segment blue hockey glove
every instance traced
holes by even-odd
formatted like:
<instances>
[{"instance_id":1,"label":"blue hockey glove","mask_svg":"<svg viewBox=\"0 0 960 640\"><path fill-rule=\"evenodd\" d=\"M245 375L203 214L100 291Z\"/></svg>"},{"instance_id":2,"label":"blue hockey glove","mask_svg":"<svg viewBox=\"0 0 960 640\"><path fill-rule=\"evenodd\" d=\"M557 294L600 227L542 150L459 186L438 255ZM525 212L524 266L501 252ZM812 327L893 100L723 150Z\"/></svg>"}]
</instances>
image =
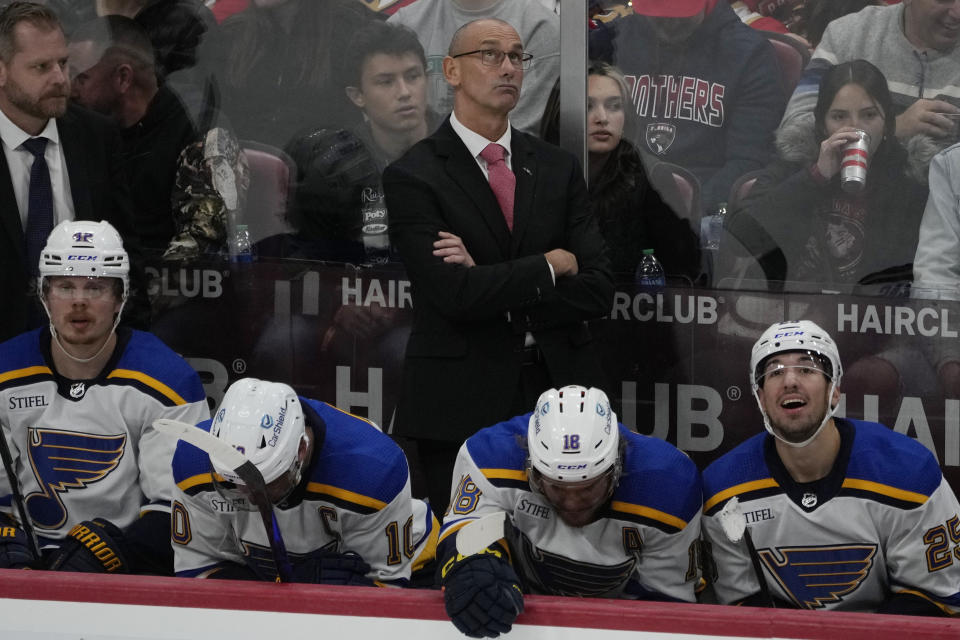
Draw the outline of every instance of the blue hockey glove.
<instances>
[{"instance_id":1,"label":"blue hockey glove","mask_svg":"<svg viewBox=\"0 0 960 640\"><path fill-rule=\"evenodd\" d=\"M458 555L452 556L442 568L442 581L446 611L454 625L465 635L476 638L487 637L493 638L510 631L516 618L523 610L523 599L519 578L512 567L499 551L488 549L477 554L465 557Z\"/></svg>"},{"instance_id":2,"label":"blue hockey glove","mask_svg":"<svg viewBox=\"0 0 960 640\"><path fill-rule=\"evenodd\" d=\"M31 568L36 566L37 560L32 551L25 531L10 517L5 514L0 514L0 568L10 568L14 569Z\"/></svg>"},{"instance_id":3,"label":"blue hockey glove","mask_svg":"<svg viewBox=\"0 0 960 640\"><path fill-rule=\"evenodd\" d=\"M337 585L373 586L375 582L366 575L371 571L371 566L355 553L338 554L332 553L319 553L295 562L294 567L294 581L303 583Z\"/></svg>"},{"instance_id":4,"label":"blue hockey glove","mask_svg":"<svg viewBox=\"0 0 960 640\"><path fill-rule=\"evenodd\" d=\"M130 569L123 550L123 534L119 528L108 520L96 519L79 523L73 527L51 558L49 569L53 570L95 573L130 573Z\"/></svg>"}]
</instances>

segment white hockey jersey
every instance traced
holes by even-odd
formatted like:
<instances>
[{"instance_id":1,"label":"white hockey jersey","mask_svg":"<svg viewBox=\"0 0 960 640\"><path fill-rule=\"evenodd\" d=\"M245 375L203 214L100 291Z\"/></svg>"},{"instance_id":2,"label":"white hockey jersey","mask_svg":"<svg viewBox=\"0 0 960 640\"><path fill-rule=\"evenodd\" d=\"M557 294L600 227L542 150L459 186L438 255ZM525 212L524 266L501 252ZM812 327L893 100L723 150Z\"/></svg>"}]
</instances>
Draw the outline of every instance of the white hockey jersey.
<instances>
[{"instance_id":1,"label":"white hockey jersey","mask_svg":"<svg viewBox=\"0 0 960 640\"><path fill-rule=\"evenodd\" d=\"M687 456L663 440L639 435L619 424L620 436L626 443L621 481L597 520L583 527L572 527L561 520L544 496L530 490L526 470L526 433L530 413L476 432L460 449L454 470L451 502L441 532L441 560L449 555L458 530L469 522L493 512L505 511L512 520L514 532L507 538L513 565L524 585L524 592L562 595L695 601L694 589L699 576L696 564L696 544L700 534L701 482L699 470Z\"/></svg>"},{"instance_id":2,"label":"white hockey jersey","mask_svg":"<svg viewBox=\"0 0 960 640\"><path fill-rule=\"evenodd\" d=\"M402 450L385 434L365 420L342 411L329 404L300 397L307 425L314 430L314 454L304 473L304 480L282 507L273 508L291 563L297 565L297 559L317 552L356 553L372 567L368 577L383 584L405 585L412 573L435 558L439 524L426 503L412 498L407 463ZM171 516L176 575L206 577L228 562L246 565L263 579L272 580L277 576L266 532L259 513L234 509L214 488L209 455L191 445L180 442L172 464L177 493ZM209 420L199 426L209 431Z\"/></svg>"},{"instance_id":3,"label":"white hockey jersey","mask_svg":"<svg viewBox=\"0 0 960 640\"><path fill-rule=\"evenodd\" d=\"M123 529L137 519L144 510L168 511L173 489L170 467L175 443L152 428L153 421L163 417L194 423L209 417L209 409L199 375L180 357L150 333L120 329L114 354L97 379L69 380L57 375L52 364L49 329L37 329L0 344L0 421L11 450L13 463L31 520L42 543L62 539L74 524L96 517L105 518ZM6 474L0 474L0 509L17 516Z\"/></svg>"},{"instance_id":4,"label":"white hockey jersey","mask_svg":"<svg viewBox=\"0 0 960 640\"><path fill-rule=\"evenodd\" d=\"M919 443L876 423L835 418L841 437L841 448L830 476L813 483L798 484L792 480L776 453L773 438L764 433L751 438L710 465L704 473L704 534L711 544L717 571L716 594L721 603L738 602L760 591L745 542L732 543L724 533L717 515L731 497L738 497L771 594L800 608L875 611L892 592L906 591L926 598L947 612L960 612L960 508L933 455Z\"/></svg>"}]
</instances>

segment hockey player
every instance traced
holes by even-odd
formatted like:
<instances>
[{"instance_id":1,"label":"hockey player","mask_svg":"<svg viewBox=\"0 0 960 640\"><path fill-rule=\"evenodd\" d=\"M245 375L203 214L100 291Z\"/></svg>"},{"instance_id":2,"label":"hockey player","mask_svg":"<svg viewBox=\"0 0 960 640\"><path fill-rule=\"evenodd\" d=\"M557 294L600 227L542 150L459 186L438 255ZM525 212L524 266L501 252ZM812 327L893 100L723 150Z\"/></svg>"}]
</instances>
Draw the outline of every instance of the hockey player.
<instances>
[{"instance_id":1,"label":"hockey player","mask_svg":"<svg viewBox=\"0 0 960 640\"><path fill-rule=\"evenodd\" d=\"M67 221L52 229L40 257L38 290L50 322L48 327L27 332L0 345L0 422L12 454L12 470L19 486L10 487L7 474L0 474L0 525L12 525L18 516L12 492L20 490L44 558L33 557L27 535L21 526L0 526L0 567L33 566L75 571L172 574L173 554L169 544L169 505L173 488L169 471L174 445L151 427L157 417L199 422L210 414L199 377L189 365L152 334L117 327L128 293L129 260L117 231L107 222Z\"/></svg>"},{"instance_id":2,"label":"hockey player","mask_svg":"<svg viewBox=\"0 0 960 640\"><path fill-rule=\"evenodd\" d=\"M701 482L699 471L687 456L664 441L634 433L619 424L606 396L600 389L570 386L542 393L533 412L487 428L470 437L460 449L454 471L452 497L441 532L438 554L447 613L460 631L472 637L493 637L508 631L523 607L523 593L619 598L694 601L696 543L700 534ZM508 514L507 535L480 552L465 557L457 552L455 540L466 525L498 510Z\"/></svg>"},{"instance_id":3,"label":"hockey player","mask_svg":"<svg viewBox=\"0 0 960 640\"><path fill-rule=\"evenodd\" d=\"M244 453L262 474L296 582L331 584L405 586L422 578L432 579L439 524L426 503L411 498L408 467L402 451L372 423L322 402L298 397L288 385L249 378L236 381L228 389L213 420L197 425ZM278 574L265 527L247 487L232 470L216 466L206 452L181 441L174 456L173 475L177 486L171 531L177 575L213 578L275 580Z\"/></svg>"},{"instance_id":4,"label":"hockey player","mask_svg":"<svg viewBox=\"0 0 960 640\"><path fill-rule=\"evenodd\" d=\"M925 614L960 613L960 508L933 455L918 442L876 423L833 417L840 399L841 364L837 346L826 332L810 321L776 323L767 329L753 347L750 363L751 382L768 434L758 434L715 461L704 471L704 533L711 543L718 576L714 587L719 602L800 608ZM745 521L748 534L741 540L736 525L742 530Z\"/></svg>"}]
</instances>

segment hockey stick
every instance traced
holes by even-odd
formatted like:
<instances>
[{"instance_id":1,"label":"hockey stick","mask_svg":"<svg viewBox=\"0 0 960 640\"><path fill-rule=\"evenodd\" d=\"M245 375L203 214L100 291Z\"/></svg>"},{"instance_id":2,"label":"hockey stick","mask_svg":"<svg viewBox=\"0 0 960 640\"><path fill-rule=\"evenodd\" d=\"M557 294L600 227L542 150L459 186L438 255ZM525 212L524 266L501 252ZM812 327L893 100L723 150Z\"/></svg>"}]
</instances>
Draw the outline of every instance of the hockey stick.
<instances>
[{"instance_id":1,"label":"hockey stick","mask_svg":"<svg viewBox=\"0 0 960 640\"><path fill-rule=\"evenodd\" d=\"M457 531L456 542L457 552L462 556L469 556L480 552L493 543L507 536L512 524L504 511L498 511L486 515L467 524Z\"/></svg>"},{"instance_id":2,"label":"hockey stick","mask_svg":"<svg viewBox=\"0 0 960 640\"><path fill-rule=\"evenodd\" d=\"M726 536L731 542L738 543L742 537L746 544L755 575L759 583L760 593L768 609L777 607L770 593L768 585L765 579L763 570L758 553L754 545L749 529L746 524L746 519L740 508L738 497L734 496L728 501L717 515L719 521Z\"/></svg>"},{"instance_id":3,"label":"hockey stick","mask_svg":"<svg viewBox=\"0 0 960 640\"><path fill-rule=\"evenodd\" d=\"M0 455L10 486L12 496L20 516L22 526L27 536L31 551L38 562L42 559L34 527L26 509L21 489L13 468L12 456L2 426L0 426Z\"/></svg>"},{"instance_id":4,"label":"hockey stick","mask_svg":"<svg viewBox=\"0 0 960 640\"><path fill-rule=\"evenodd\" d=\"M242 479L251 494L252 502L256 505L261 517L271 549L278 576L277 582L293 582L292 568L271 502L268 497L264 480L262 475L253 463L233 447L194 425L170 419L157 419L152 425L160 432L184 441L204 451L220 466L232 469L235 474Z\"/></svg>"}]
</instances>

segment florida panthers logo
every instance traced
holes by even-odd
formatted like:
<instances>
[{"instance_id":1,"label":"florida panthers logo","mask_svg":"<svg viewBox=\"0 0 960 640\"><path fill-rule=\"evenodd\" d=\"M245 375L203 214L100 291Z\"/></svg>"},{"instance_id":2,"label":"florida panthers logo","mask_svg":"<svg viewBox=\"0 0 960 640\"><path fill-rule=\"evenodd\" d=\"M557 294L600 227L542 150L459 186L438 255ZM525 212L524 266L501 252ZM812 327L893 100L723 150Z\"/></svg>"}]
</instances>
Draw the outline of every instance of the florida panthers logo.
<instances>
[{"instance_id":1,"label":"florida panthers logo","mask_svg":"<svg viewBox=\"0 0 960 640\"><path fill-rule=\"evenodd\" d=\"M645 138L648 148L654 153L661 156L665 154L674 141L676 136L676 126L666 123L652 123L647 125L645 134Z\"/></svg>"},{"instance_id":2,"label":"florida panthers logo","mask_svg":"<svg viewBox=\"0 0 960 640\"><path fill-rule=\"evenodd\" d=\"M101 480L117 467L124 453L126 434L111 436L99 436L74 432L40 429L31 429L28 452L30 463L41 490L26 496L25 502L32 519L38 528L53 530L62 526L68 519L67 509L59 495L72 490L82 490L85 486Z\"/></svg>"},{"instance_id":3,"label":"florida panthers logo","mask_svg":"<svg viewBox=\"0 0 960 640\"><path fill-rule=\"evenodd\" d=\"M820 609L830 603L838 602L857 589L870 572L878 547L873 544L851 544L810 547L785 547L774 549L767 548L758 550L758 556L784 592L799 608Z\"/></svg>"}]
</instances>

